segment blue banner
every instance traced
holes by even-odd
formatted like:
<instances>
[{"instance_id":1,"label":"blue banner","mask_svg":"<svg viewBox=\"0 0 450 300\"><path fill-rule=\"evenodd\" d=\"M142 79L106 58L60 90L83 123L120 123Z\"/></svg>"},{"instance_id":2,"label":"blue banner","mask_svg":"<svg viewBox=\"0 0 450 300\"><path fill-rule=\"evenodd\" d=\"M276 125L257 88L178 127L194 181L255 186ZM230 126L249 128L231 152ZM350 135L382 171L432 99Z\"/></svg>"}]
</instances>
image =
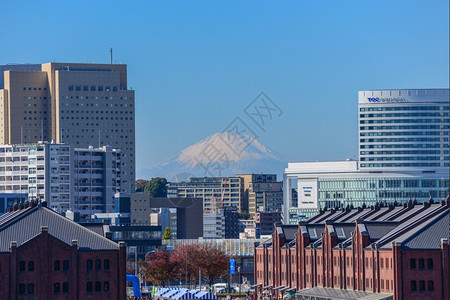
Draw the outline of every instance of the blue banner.
<instances>
[{"instance_id":1,"label":"blue banner","mask_svg":"<svg viewBox=\"0 0 450 300\"><path fill-rule=\"evenodd\" d=\"M230 259L230 274L235 274L235 259Z\"/></svg>"}]
</instances>

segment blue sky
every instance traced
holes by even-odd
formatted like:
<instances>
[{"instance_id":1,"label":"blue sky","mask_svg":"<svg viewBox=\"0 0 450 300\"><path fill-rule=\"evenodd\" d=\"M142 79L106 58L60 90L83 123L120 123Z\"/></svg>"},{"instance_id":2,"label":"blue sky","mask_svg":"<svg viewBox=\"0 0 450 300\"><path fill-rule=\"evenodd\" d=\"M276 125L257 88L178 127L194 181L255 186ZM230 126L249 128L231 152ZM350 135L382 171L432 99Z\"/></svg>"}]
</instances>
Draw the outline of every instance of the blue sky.
<instances>
[{"instance_id":1,"label":"blue sky","mask_svg":"<svg viewBox=\"0 0 450 300\"><path fill-rule=\"evenodd\" d=\"M0 63L88 62L109 63L109 47L114 48L114 62L128 64L128 83L136 92L137 170L158 164L190 145L214 133L222 131L236 116L245 117L243 110L262 90L283 110L283 114L268 123L265 132L254 126L261 143L283 154L291 161L338 160L357 156L357 90L400 88L448 88L449 82L449 0L419 1L266 1L0 1L2 37L0 45Z\"/></svg>"}]
</instances>

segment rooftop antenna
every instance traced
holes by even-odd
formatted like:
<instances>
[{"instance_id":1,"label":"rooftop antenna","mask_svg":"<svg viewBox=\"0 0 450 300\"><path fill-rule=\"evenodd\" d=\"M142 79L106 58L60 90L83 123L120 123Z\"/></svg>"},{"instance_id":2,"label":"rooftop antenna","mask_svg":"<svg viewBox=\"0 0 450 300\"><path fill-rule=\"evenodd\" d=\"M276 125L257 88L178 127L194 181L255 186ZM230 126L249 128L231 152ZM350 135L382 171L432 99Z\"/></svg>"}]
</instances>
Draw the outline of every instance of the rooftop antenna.
<instances>
[{"instance_id":1,"label":"rooftop antenna","mask_svg":"<svg viewBox=\"0 0 450 300\"><path fill-rule=\"evenodd\" d=\"M100 137L101 139L100 132L100 128L98 131L98 147L99 149L101 144L101 140Z\"/></svg>"},{"instance_id":2,"label":"rooftop antenna","mask_svg":"<svg viewBox=\"0 0 450 300\"><path fill-rule=\"evenodd\" d=\"M110 63L113 64L113 49L114 48L110 47Z\"/></svg>"}]
</instances>

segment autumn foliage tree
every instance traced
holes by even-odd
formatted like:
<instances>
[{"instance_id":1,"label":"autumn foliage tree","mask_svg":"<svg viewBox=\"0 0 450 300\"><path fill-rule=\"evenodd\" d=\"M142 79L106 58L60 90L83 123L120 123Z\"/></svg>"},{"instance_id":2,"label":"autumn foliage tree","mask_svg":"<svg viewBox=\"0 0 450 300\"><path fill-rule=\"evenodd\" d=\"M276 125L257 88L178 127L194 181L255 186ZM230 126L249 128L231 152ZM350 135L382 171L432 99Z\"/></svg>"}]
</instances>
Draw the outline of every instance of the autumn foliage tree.
<instances>
[{"instance_id":1,"label":"autumn foliage tree","mask_svg":"<svg viewBox=\"0 0 450 300\"><path fill-rule=\"evenodd\" d=\"M153 252L146 255L146 270L145 272L147 281L150 281L155 284L164 286L171 281L174 280L174 266L171 260L171 256L170 251L163 249L158 249Z\"/></svg>"},{"instance_id":2,"label":"autumn foliage tree","mask_svg":"<svg viewBox=\"0 0 450 300\"><path fill-rule=\"evenodd\" d=\"M187 245L178 246L173 250L171 259L176 267L176 273L179 275L178 280L185 280L186 276L186 269L187 271L187 278L189 282L199 280L199 271L200 269L203 281L206 281L210 286L216 278L226 275L227 271L227 263L226 254L221 250L205 244L193 244Z\"/></svg>"},{"instance_id":3,"label":"autumn foliage tree","mask_svg":"<svg viewBox=\"0 0 450 300\"><path fill-rule=\"evenodd\" d=\"M163 285L169 281L174 280L182 282L187 280L189 285L192 281L197 282L199 279L199 270L201 270L202 281L212 285L214 280L227 274L227 261L226 254L221 250L209 245L203 244L193 244L189 245L177 245L174 250L170 251L164 250L158 250L151 254L147 255L147 279L156 284Z\"/></svg>"}]
</instances>

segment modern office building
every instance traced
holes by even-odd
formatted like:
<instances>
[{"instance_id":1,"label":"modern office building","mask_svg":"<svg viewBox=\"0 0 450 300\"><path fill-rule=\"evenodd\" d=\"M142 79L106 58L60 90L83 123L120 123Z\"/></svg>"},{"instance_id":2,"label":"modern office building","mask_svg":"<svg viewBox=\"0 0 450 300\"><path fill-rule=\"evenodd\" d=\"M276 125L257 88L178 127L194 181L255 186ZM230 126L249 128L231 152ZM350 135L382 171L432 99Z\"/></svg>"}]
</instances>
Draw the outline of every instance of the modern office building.
<instances>
[{"instance_id":1,"label":"modern office building","mask_svg":"<svg viewBox=\"0 0 450 300\"><path fill-rule=\"evenodd\" d=\"M28 144L40 141L54 141L58 143L63 143L76 147L86 148L91 145L96 147L110 146L121 150L121 192L127 192L134 191L135 177L135 140L134 91L127 88L127 65L108 64L47 63L40 65L14 65L0 66L2 73L0 85L0 144Z\"/></svg>"},{"instance_id":2,"label":"modern office building","mask_svg":"<svg viewBox=\"0 0 450 300\"><path fill-rule=\"evenodd\" d=\"M244 175L236 175L244 180L244 193L247 197L248 211L253 219L257 212L281 212L283 204L283 182L277 182L277 178L275 174L248 174Z\"/></svg>"},{"instance_id":3,"label":"modern office building","mask_svg":"<svg viewBox=\"0 0 450 300\"><path fill-rule=\"evenodd\" d=\"M203 199L203 206L205 210L214 210L218 208L229 206L237 207L239 211L243 206L243 180L239 177L205 177L199 178L192 178L187 182L182 182L178 183L170 182L168 186L168 198L199 198Z\"/></svg>"},{"instance_id":4,"label":"modern office building","mask_svg":"<svg viewBox=\"0 0 450 300\"><path fill-rule=\"evenodd\" d=\"M359 158L361 170L378 171L393 171L397 172L406 171L411 171L439 173L441 170L448 173L449 163L449 89L415 89L413 90L383 90L361 91L358 94L358 134Z\"/></svg>"},{"instance_id":5,"label":"modern office building","mask_svg":"<svg viewBox=\"0 0 450 300\"><path fill-rule=\"evenodd\" d=\"M449 192L449 89L431 89L427 90L380 90L359 92L358 135L360 161L350 160L335 162L290 162L284 173L284 190L298 188L297 206L288 192L284 196L284 224L295 224L299 221L317 214L320 208L339 208L347 205L360 206L364 204L369 206L379 202L393 202L404 203L412 199L421 202L427 201L431 197L435 199L446 197Z\"/></svg>"},{"instance_id":6,"label":"modern office building","mask_svg":"<svg viewBox=\"0 0 450 300\"><path fill-rule=\"evenodd\" d=\"M105 146L99 149L89 148L73 148L69 145L52 143L39 143L35 144L0 145L0 193L18 199L22 199L22 204L25 200L37 199L48 202L48 207L60 213L64 213L68 210L79 212L82 219L87 220L95 213L109 213L114 212L114 195L120 188L120 151Z\"/></svg>"}]
</instances>

